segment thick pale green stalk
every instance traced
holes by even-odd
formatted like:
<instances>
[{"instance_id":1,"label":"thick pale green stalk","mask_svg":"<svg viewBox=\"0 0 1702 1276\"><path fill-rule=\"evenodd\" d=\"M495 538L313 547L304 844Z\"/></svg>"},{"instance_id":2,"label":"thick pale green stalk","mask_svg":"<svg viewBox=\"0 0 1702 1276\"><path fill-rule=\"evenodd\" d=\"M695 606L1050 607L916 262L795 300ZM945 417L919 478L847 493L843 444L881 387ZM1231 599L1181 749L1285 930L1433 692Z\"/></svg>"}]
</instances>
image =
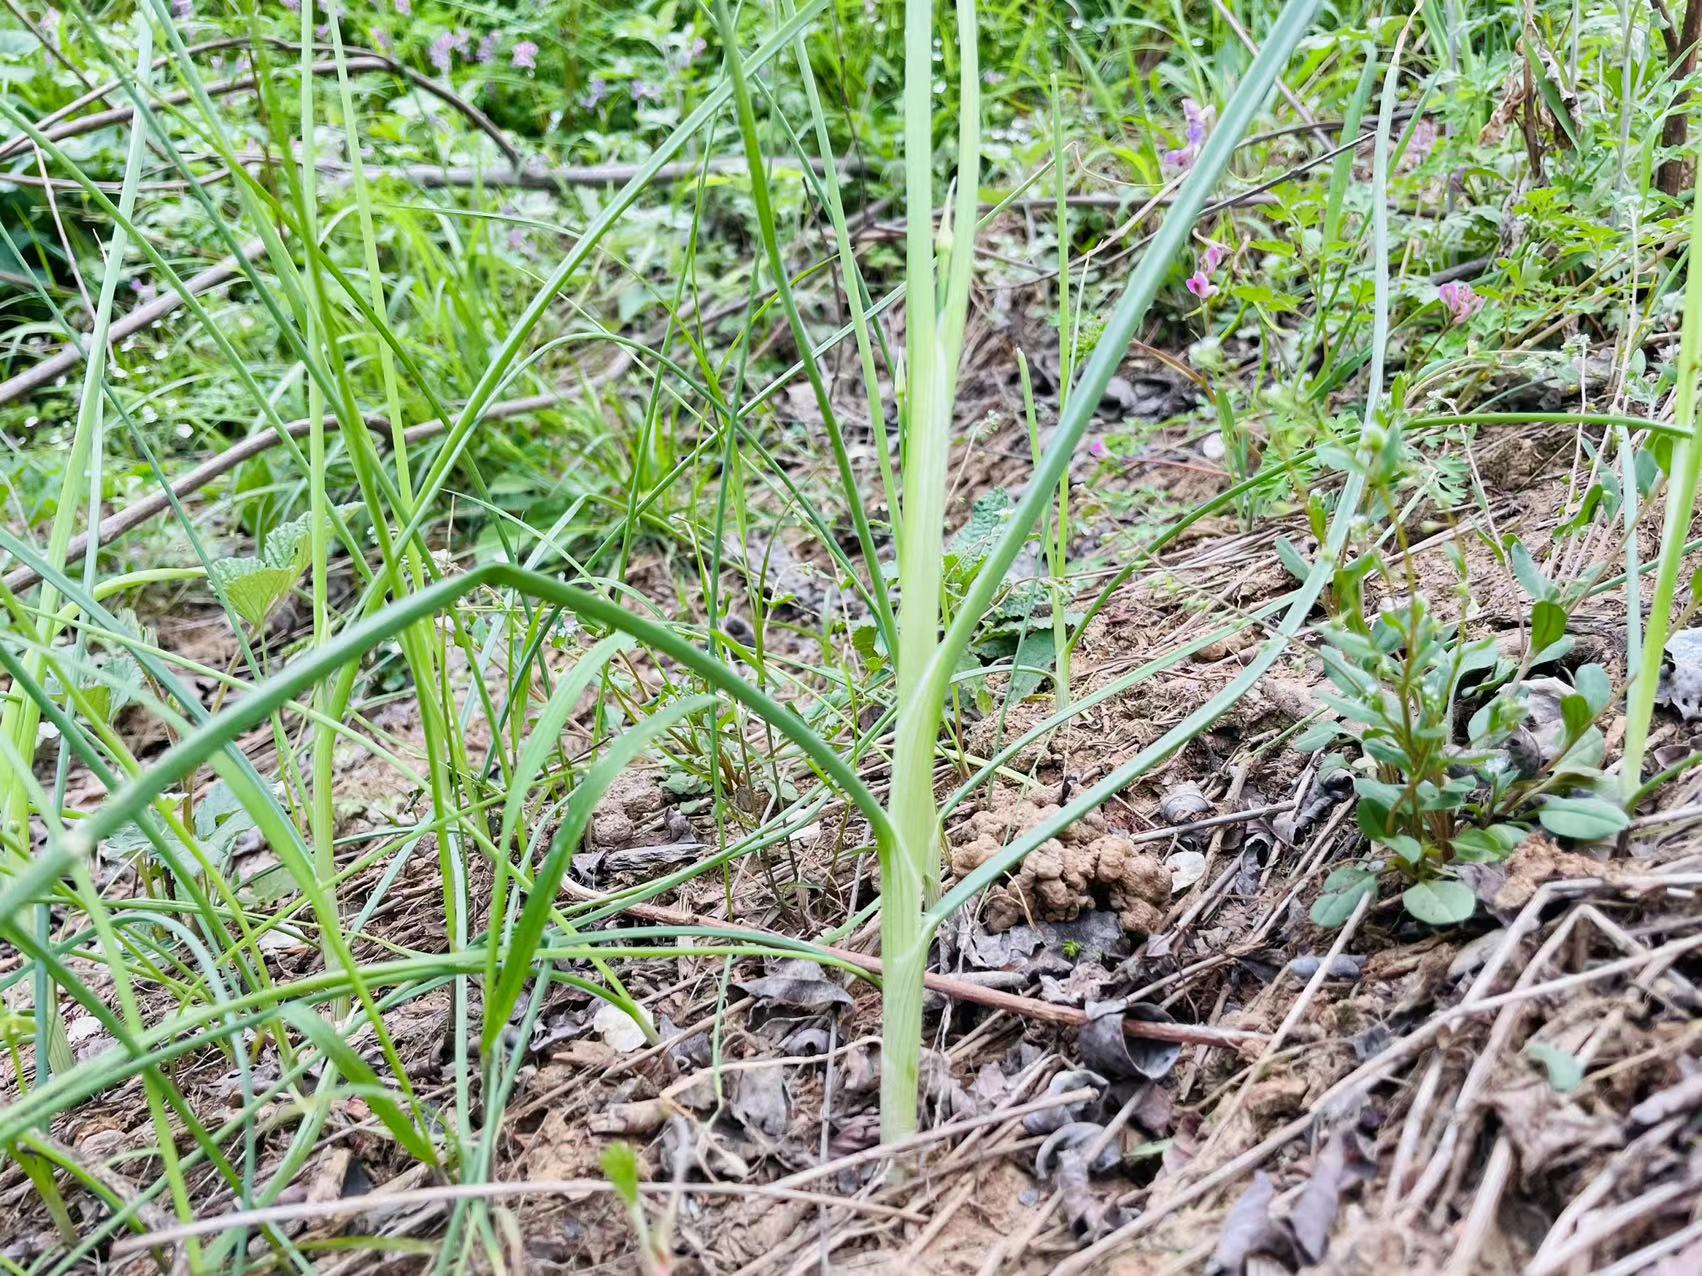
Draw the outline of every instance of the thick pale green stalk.
<instances>
[{"instance_id":1,"label":"thick pale green stalk","mask_svg":"<svg viewBox=\"0 0 1702 1276\"><path fill-rule=\"evenodd\" d=\"M916 1130L922 984L930 938L921 923L922 911L937 893L940 876L937 809L933 785L933 761L944 701L927 682L938 644L944 520L957 355L960 351L977 205L978 112L974 12L971 0L959 3L959 39L963 70L959 165L956 190L957 224L940 235L953 237L944 307L937 313L933 233L932 58L933 0L906 0L904 134L907 228L907 348L903 432L903 536L899 546L900 611L896 664L898 706L890 810L896 845L881 871L882 956L887 975L883 996L881 1131L884 1142L904 1138Z\"/></svg>"},{"instance_id":2,"label":"thick pale green stalk","mask_svg":"<svg viewBox=\"0 0 1702 1276\"><path fill-rule=\"evenodd\" d=\"M1641 787L1641 773L1656 693L1698 485L1702 477L1702 449L1688 433L1674 446L1668 483L1661 549L1640 661L1627 693L1625 741L1620 774L1622 791L1628 800ZM1702 370L1702 271L1694 267L1695 245L1702 240L1702 165L1697 166L1690 238L1694 260L1687 277L1674 416L1678 427L1693 432L1697 416L1698 377Z\"/></svg>"}]
</instances>

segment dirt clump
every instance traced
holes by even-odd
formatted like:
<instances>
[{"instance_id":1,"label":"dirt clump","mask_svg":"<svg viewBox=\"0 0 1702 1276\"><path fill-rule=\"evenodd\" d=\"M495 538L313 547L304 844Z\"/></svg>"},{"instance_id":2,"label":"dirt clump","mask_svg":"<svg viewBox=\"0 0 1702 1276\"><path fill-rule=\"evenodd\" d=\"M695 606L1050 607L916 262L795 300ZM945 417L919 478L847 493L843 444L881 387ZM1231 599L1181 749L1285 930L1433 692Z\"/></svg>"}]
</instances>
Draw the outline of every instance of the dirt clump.
<instances>
[{"instance_id":1,"label":"dirt clump","mask_svg":"<svg viewBox=\"0 0 1702 1276\"><path fill-rule=\"evenodd\" d=\"M1145 936L1162 925L1163 907L1171 893L1171 874L1156 857L1141 852L1129 837L1109 830L1103 815L1095 811L1032 850L1006 885L993 887L986 895L982 914L988 931L1000 932L1034 919L1058 922L1071 921L1103 903L1117 913L1124 930L1133 935ZM1008 806L975 813L954 832L951 860L952 871L961 879L989 861L1023 832L1057 815L1058 805L1027 799Z\"/></svg>"}]
</instances>

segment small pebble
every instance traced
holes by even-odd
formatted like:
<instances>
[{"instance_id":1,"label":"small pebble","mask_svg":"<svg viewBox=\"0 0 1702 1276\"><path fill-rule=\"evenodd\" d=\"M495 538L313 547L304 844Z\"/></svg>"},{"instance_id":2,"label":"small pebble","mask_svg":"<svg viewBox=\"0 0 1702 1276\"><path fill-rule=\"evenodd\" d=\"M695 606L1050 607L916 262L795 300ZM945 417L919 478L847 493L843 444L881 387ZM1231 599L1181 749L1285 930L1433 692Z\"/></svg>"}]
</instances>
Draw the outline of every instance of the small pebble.
<instances>
[{"instance_id":1,"label":"small pebble","mask_svg":"<svg viewBox=\"0 0 1702 1276\"><path fill-rule=\"evenodd\" d=\"M1355 981L1360 978L1364 958L1343 954L1330 959L1327 978ZM1317 973L1323 960L1319 956L1307 955L1293 959L1289 967L1298 978L1309 979Z\"/></svg>"}]
</instances>

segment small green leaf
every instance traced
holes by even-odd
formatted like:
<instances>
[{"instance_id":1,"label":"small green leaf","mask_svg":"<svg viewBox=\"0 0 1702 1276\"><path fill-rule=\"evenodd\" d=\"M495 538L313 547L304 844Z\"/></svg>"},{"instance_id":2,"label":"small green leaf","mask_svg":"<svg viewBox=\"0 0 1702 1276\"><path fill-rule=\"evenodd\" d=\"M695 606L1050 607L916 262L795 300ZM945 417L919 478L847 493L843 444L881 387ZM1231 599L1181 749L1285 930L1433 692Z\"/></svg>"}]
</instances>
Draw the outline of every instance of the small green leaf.
<instances>
[{"instance_id":1,"label":"small green leaf","mask_svg":"<svg viewBox=\"0 0 1702 1276\"><path fill-rule=\"evenodd\" d=\"M1454 925L1470 918L1475 911L1477 902L1474 892L1462 882L1442 879L1414 884L1404 892L1402 899L1407 912L1419 921L1436 926Z\"/></svg>"},{"instance_id":2,"label":"small green leaf","mask_svg":"<svg viewBox=\"0 0 1702 1276\"><path fill-rule=\"evenodd\" d=\"M1531 615L1531 646L1533 651L1542 652L1564 637L1568 618L1565 609L1557 603L1545 599L1534 604Z\"/></svg>"},{"instance_id":3,"label":"small green leaf","mask_svg":"<svg viewBox=\"0 0 1702 1276\"><path fill-rule=\"evenodd\" d=\"M1580 666L1573 676L1574 686L1578 693L1584 697L1592 712L1592 718L1600 713L1607 707L1612 695L1611 679L1600 665L1592 663Z\"/></svg>"},{"instance_id":4,"label":"small green leaf","mask_svg":"<svg viewBox=\"0 0 1702 1276\"><path fill-rule=\"evenodd\" d=\"M1498 824L1483 828L1468 828L1456 834L1451 843L1456 860L1469 863L1500 862L1528 835L1526 830L1513 825Z\"/></svg>"},{"instance_id":5,"label":"small green leaf","mask_svg":"<svg viewBox=\"0 0 1702 1276\"><path fill-rule=\"evenodd\" d=\"M1376 892L1377 875L1367 869L1356 867L1345 867L1334 870L1325 881L1323 891L1310 910L1311 921L1324 929L1335 929L1345 924L1357 908L1361 899Z\"/></svg>"},{"instance_id":6,"label":"small green leaf","mask_svg":"<svg viewBox=\"0 0 1702 1276\"><path fill-rule=\"evenodd\" d=\"M1297 751L1304 753L1314 753L1326 747L1343 734L1342 728L1335 722L1325 720L1317 722L1296 740L1294 746Z\"/></svg>"},{"instance_id":7,"label":"small green leaf","mask_svg":"<svg viewBox=\"0 0 1702 1276\"><path fill-rule=\"evenodd\" d=\"M1531 1041L1526 1043L1525 1053L1541 1064L1547 1074L1550 1085L1558 1092L1564 1094L1575 1090L1583 1081L1584 1070L1581 1061L1573 1054L1545 1042Z\"/></svg>"},{"instance_id":8,"label":"small green leaf","mask_svg":"<svg viewBox=\"0 0 1702 1276\"><path fill-rule=\"evenodd\" d=\"M1380 844L1388 848L1402 863L1410 868L1420 862L1424 856L1424 848L1417 839L1408 835L1397 834L1380 839Z\"/></svg>"},{"instance_id":9,"label":"small green leaf","mask_svg":"<svg viewBox=\"0 0 1702 1276\"><path fill-rule=\"evenodd\" d=\"M1586 698L1582 694L1572 693L1561 698L1561 709L1567 740L1576 740L1592 725L1595 714Z\"/></svg>"},{"instance_id":10,"label":"small green leaf","mask_svg":"<svg viewBox=\"0 0 1702 1276\"><path fill-rule=\"evenodd\" d=\"M1555 589L1537 566L1534 560L1517 537L1511 537L1507 546L1509 558L1515 577L1530 597L1539 600L1551 599Z\"/></svg>"},{"instance_id":11,"label":"small green leaf","mask_svg":"<svg viewBox=\"0 0 1702 1276\"><path fill-rule=\"evenodd\" d=\"M629 1207L636 1207L638 1200L639 1168L636 1154L632 1146L624 1142L614 1142L604 1150L601 1161L604 1174L619 1198Z\"/></svg>"},{"instance_id":12,"label":"small green leaf","mask_svg":"<svg viewBox=\"0 0 1702 1276\"><path fill-rule=\"evenodd\" d=\"M1564 797L1550 796L1545 798L1539 812L1539 818L1544 827L1556 835L1580 841L1596 841L1612 836L1628 826L1629 820L1619 807L1603 799L1591 797Z\"/></svg>"},{"instance_id":13,"label":"small green leaf","mask_svg":"<svg viewBox=\"0 0 1702 1276\"><path fill-rule=\"evenodd\" d=\"M1310 566L1298 549L1287 536L1278 534L1274 542L1273 547L1279 563L1286 571L1298 581L1303 582L1308 578Z\"/></svg>"}]
</instances>

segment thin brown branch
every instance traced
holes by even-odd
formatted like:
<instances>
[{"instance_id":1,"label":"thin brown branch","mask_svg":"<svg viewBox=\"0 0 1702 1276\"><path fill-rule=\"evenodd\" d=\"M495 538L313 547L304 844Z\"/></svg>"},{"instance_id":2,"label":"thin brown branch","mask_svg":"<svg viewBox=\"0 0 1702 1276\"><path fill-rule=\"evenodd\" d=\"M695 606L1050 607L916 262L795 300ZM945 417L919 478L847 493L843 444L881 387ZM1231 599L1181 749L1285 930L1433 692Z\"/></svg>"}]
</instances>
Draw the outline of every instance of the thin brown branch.
<instances>
[{"instance_id":1,"label":"thin brown branch","mask_svg":"<svg viewBox=\"0 0 1702 1276\"><path fill-rule=\"evenodd\" d=\"M0 383L0 406L15 401L50 383L79 365L85 357L84 345L73 341L65 344L59 351ZM175 291L164 291L159 296L130 311L111 325L110 340L114 344L135 333L151 326L184 305L184 298ZM199 295L226 284L239 273L238 257L231 255L187 280L184 287L192 295ZM264 251L264 243L257 239L243 246L240 253L241 259L251 261Z\"/></svg>"}]
</instances>

